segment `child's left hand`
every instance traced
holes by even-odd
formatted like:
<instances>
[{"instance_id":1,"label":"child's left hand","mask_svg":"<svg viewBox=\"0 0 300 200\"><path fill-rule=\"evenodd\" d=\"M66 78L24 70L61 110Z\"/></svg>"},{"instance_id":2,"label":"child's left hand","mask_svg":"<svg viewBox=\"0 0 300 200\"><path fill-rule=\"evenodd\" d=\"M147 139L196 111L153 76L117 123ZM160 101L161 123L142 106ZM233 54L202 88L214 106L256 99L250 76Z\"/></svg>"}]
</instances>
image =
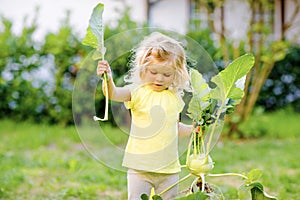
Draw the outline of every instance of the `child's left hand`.
<instances>
[{"instance_id":1,"label":"child's left hand","mask_svg":"<svg viewBox=\"0 0 300 200\"><path fill-rule=\"evenodd\" d=\"M193 126L194 132L198 134L198 133L202 132L203 135L204 133L205 132L201 130L202 128L199 124L198 126L196 122L193 122Z\"/></svg>"},{"instance_id":2,"label":"child's left hand","mask_svg":"<svg viewBox=\"0 0 300 200\"><path fill-rule=\"evenodd\" d=\"M194 130L195 130L196 133L199 133L201 130L201 126L196 126Z\"/></svg>"}]
</instances>

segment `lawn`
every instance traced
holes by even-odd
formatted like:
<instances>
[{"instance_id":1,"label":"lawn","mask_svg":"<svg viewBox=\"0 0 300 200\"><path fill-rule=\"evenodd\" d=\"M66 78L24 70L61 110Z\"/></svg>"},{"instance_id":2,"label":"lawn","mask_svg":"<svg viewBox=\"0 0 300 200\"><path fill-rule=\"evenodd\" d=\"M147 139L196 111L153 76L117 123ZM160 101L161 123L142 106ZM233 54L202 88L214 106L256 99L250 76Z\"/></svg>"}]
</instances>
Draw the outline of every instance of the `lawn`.
<instances>
[{"instance_id":1,"label":"lawn","mask_svg":"<svg viewBox=\"0 0 300 200\"><path fill-rule=\"evenodd\" d=\"M1 120L0 125L0 199L82 199L121 200L126 199L126 173L114 169L102 164L93 158L80 138L75 127L65 127L33 124L26 122L20 122L16 123L9 120ZM298 152L300 140L300 134L299 123L300 115L284 111L274 113L255 116L255 123L245 124L244 128L255 132L254 130L263 131L263 137L244 140L235 140L223 139L219 141L211 153L211 155L215 162L215 167L212 172L214 173L235 172L242 173L254 168L261 168L264 173L261 180L267 192L281 199L297 199L300 195L300 156ZM236 190L242 182L238 177L216 178L212 177L207 180L212 184L219 186L228 200L237 199ZM109 126L103 126L103 131L113 133L111 140L117 145L124 143L125 137L120 137L122 134L120 130ZM185 189L192 181L188 180L179 186L181 190ZM182 176L187 173L183 169ZM259 121L264 123L257 123Z\"/></svg>"}]
</instances>

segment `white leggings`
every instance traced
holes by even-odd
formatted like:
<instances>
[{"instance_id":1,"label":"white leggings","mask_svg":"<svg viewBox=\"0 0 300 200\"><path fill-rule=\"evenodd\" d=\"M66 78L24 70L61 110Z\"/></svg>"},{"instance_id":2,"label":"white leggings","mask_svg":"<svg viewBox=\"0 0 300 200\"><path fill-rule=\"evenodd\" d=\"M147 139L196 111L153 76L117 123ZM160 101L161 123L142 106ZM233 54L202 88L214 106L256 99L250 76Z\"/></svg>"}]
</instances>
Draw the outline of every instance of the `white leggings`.
<instances>
[{"instance_id":1,"label":"white leggings","mask_svg":"<svg viewBox=\"0 0 300 200\"><path fill-rule=\"evenodd\" d=\"M179 180L179 175L178 173L172 174L166 174L156 173L141 171L130 169L129 168L127 174L128 196L128 200L141 200L141 195L143 194L147 194L149 198L150 197L151 189L154 188L155 194L158 194ZM164 193L161 197L165 200L170 200L174 199L178 192L178 184L171 189L167 192Z\"/></svg>"}]
</instances>

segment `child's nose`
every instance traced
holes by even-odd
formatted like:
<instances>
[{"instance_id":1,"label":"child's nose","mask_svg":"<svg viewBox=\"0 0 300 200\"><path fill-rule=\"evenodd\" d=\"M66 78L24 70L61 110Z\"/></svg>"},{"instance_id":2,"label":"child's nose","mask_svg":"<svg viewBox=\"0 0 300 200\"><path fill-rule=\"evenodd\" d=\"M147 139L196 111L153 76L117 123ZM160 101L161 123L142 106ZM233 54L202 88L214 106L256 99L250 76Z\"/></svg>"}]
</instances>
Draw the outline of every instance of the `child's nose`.
<instances>
[{"instance_id":1,"label":"child's nose","mask_svg":"<svg viewBox=\"0 0 300 200\"><path fill-rule=\"evenodd\" d=\"M157 77L157 81L158 81L162 82L164 79L163 75L162 74L158 74Z\"/></svg>"}]
</instances>

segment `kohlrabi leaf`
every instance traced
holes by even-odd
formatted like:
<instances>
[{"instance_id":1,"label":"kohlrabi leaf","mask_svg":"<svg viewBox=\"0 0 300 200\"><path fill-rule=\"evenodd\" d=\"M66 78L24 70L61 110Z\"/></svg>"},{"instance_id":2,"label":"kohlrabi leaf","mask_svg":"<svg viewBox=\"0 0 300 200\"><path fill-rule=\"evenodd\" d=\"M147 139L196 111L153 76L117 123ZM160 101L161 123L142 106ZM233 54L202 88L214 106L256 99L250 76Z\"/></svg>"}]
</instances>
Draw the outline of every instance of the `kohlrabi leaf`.
<instances>
[{"instance_id":1,"label":"kohlrabi leaf","mask_svg":"<svg viewBox=\"0 0 300 200\"><path fill-rule=\"evenodd\" d=\"M193 92L193 95L191 100L189 103L187 111L188 112L188 116L195 121L201 121L202 115L202 111L210 105L210 100L209 102L210 96L210 89L206 81L200 73L196 70L191 68L190 70L191 72L191 84Z\"/></svg>"},{"instance_id":2,"label":"kohlrabi leaf","mask_svg":"<svg viewBox=\"0 0 300 200\"><path fill-rule=\"evenodd\" d=\"M263 186L261 183L255 182L257 183L252 183L252 184L248 186L251 187L251 192L252 200L276 200L277 198L272 196L268 194L264 191Z\"/></svg>"},{"instance_id":3,"label":"kohlrabi leaf","mask_svg":"<svg viewBox=\"0 0 300 200\"><path fill-rule=\"evenodd\" d=\"M103 58L105 53L104 42L104 30L102 16L104 9L104 5L100 2L93 10L91 17L89 21L89 26L88 26L86 34L83 40L82 39L82 44L89 46L95 49L97 49L96 50L93 55L93 59L97 60L98 59Z\"/></svg>"},{"instance_id":4,"label":"kohlrabi leaf","mask_svg":"<svg viewBox=\"0 0 300 200\"><path fill-rule=\"evenodd\" d=\"M207 101L209 99L209 95L210 89L206 81L200 73L196 70L192 68L190 69L191 73L191 84L193 91L193 95L198 96L205 101Z\"/></svg>"},{"instance_id":5,"label":"kohlrabi leaf","mask_svg":"<svg viewBox=\"0 0 300 200\"><path fill-rule=\"evenodd\" d=\"M197 192L184 197L178 198L175 199L177 200L205 200L209 198L210 196L207 194L200 191Z\"/></svg>"},{"instance_id":6,"label":"kohlrabi leaf","mask_svg":"<svg viewBox=\"0 0 300 200\"><path fill-rule=\"evenodd\" d=\"M219 100L224 101L228 98L235 99L233 100L238 100L242 98L244 94L243 90L241 89L240 85L236 85L237 80L238 81L246 75L254 65L254 56L250 54L246 54L242 56L241 56L236 59L230 64L222 71L220 73L213 77L211 81L215 83L216 87L215 88L211 90L211 97Z\"/></svg>"},{"instance_id":7,"label":"kohlrabi leaf","mask_svg":"<svg viewBox=\"0 0 300 200\"><path fill-rule=\"evenodd\" d=\"M236 81L235 84L236 87L242 89L240 90L244 90L245 87L246 75Z\"/></svg>"},{"instance_id":8,"label":"kohlrabi leaf","mask_svg":"<svg viewBox=\"0 0 300 200\"><path fill-rule=\"evenodd\" d=\"M148 195L144 194L141 195L141 200L149 200L149 199Z\"/></svg>"},{"instance_id":9,"label":"kohlrabi leaf","mask_svg":"<svg viewBox=\"0 0 300 200\"><path fill-rule=\"evenodd\" d=\"M247 179L245 179L245 184L240 188L240 192L239 193L240 197L245 196L247 195L246 190L250 190L251 194L253 200L276 200L276 197L274 197L268 194L264 191L263 185L259 182L258 181L262 176L262 170L258 169L252 169L251 171L246 174Z\"/></svg>"},{"instance_id":10,"label":"kohlrabi leaf","mask_svg":"<svg viewBox=\"0 0 300 200\"><path fill-rule=\"evenodd\" d=\"M250 183L257 181L262 177L262 170L258 169L253 169L249 172L248 172L246 176L249 178L244 181L249 184Z\"/></svg>"},{"instance_id":11,"label":"kohlrabi leaf","mask_svg":"<svg viewBox=\"0 0 300 200\"><path fill-rule=\"evenodd\" d=\"M88 27L87 30L86 34L83 40L82 39L82 44L88 46L93 47L91 48L97 49L98 47L98 41L96 37L92 32L90 27Z\"/></svg>"},{"instance_id":12,"label":"kohlrabi leaf","mask_svg":"<svg viewBox=\"0 0 300 200\"><path fill-rule=\"evenodd\" d=\"M153 195L152 198L152 200L163 200L162 197L161 197L158 195Z\"/></svg>"},{"instance_id":13,"label":"kohlrabi leaf","mask_svg":"<svg viewBox=\"0 0 300 200\"><path fill-rule=\"evenodd\" d=\"M86 34L82 42L83 45L89 46L95 49L95 50L92 56L93 60L97 60L101 59L104 60L105 49L104 44L104 30L102 16L104 10L104 6L101 2L94 7L94 8L91 16L89 22L89 26L88 26ZM104 77L105 98L105 111L104 118L100 118L96 116L94 116L94 120L97 121L104 121L108 120L108 89L107 82L108 80L107 73L104 73L103 79Z\"/></svg>"}]
</instances>

